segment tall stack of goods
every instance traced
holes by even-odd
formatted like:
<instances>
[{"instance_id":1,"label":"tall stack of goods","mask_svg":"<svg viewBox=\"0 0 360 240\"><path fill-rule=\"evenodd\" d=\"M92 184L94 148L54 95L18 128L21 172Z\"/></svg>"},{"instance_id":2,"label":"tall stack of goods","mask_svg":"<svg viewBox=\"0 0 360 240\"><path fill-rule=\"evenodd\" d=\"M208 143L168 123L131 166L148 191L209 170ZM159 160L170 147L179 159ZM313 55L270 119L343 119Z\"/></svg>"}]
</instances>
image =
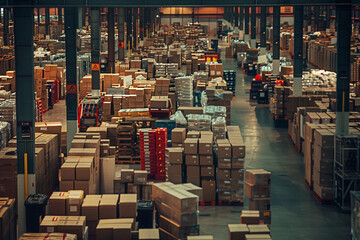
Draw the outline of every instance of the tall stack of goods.
<instances>
[{"instance_id":1,"label":"tall stack of goods","mask_svg":"<svg viewBox=\"0 0 360 240\"><path fill-rule=\"evenodd\" d=\"M236 74L235 70L224 70L224 77L223 75L225 82L226 80L227 89L225 90L235 93L236 83Z\"/></svg>"},{"instance_id":2,"label":"tall stack of goods","mask_svg":"<svg viewBox=\"0 0 360 240\"><path fill-rule=\"evenodd\" d=\"M186 172L186 181L187 183L191 183L195 185L200 186L200 174L199 157L198 146L199 142L200 132L196 131L190 131L187 133L187 137L184 142L184 152L185 156Z\"/></svg>"},{"instance_id":3,"label":"tall stack of goods","mask_svg":"<svg viewBox=\"0 0 360 240\"><path fill-rule=\"evenodd\" d=\"M156 131L156 142L155 140L156 146L156 168L155 179L158 180L166 180L166 176L165 159L165 150L167 146L167 129L165 128L157 128Z\"/></svg>"},{"instance_id":4,"label":"tall stack of goods","mask_svg":"<svg viewBox=\"0 0 360 240\"><path fill-rule=\"evenodd\" d=\"M193 83L194 81L192 77L178 77L176 78L175 79L175 84L176 100L179 106L193 106Z\"/></svg>"},{"instance_id":5,"label":"tall stack of goods","mask_svg":"<svg viewBox=\"0 0 360 240\"><path fill-rule=\"evenodd\" d=\"M245 194L249 200L249 210L258 210L260 214L260 219L266 224L271 224L270 199L270 189L271 173L264 170L260 169L258 170L246 170L245 185Z\"/></svg>"},{"instance_id":6,"label":"tall stack of goods","mask_svg":"<svg viewBox=\"0 0 360 240\"><path fill-rule=\"evenodd\" d=\"M191 235L199 235L199 196L192 193L180 187L169 182L164 183L154 183L152 189L152 200L154 200L157 211L159 215L159 221L160 239L185 239Z\"/></svg>"},{"instance_id":7,"label":"tall stack of goods","mask_svg":"<svg viewBox=\"0 0 360 240\"><path fill-rule=\"evenodd\" d=\"M148 171L148 175L149 179L154 178L156 171L156 144L155 146L156 138L156 131L153 129L141 129L140 132L140 149L141 165L141 169Z\"/></svg>"},{"instance_id":8,"label":"tall stack of goods","mask_svg":"<svg viewBox=\"0 0 360 240\"><path fill-rule=\"evenodd\" d=\"M172 147L170 148L166 148L166 155L165 153L166 159L166 166L167 180L172 183L179 184L183 182L183 158L184 148L176 147Z\"/></svg>"},{"instance_id":9,"label":"tall stack of goods","mask_svg":"<svg viewBox=\"0 0 360 240\"><path fill-rule=\"evenodd\" d=\"M133 122L118 121L117 132L117 161L121 162L122 161L131 161L131 157L134 156L136 147L137 137L136 138L137 129L136 124Z\"/></svg>"},{"instance_id":10,"label":"tall stack of goods","mask_svg":"<svg viewBox=\"0 0 360 240\"><path fill-rule=\"evenodd\" d=\"M187 115L188 125L188 131L210 131L211 127L211 117L210 115L200 114L189 114Z\"/></svg>"},{"instance_id":11,"label":"tall stack of goods","mask_svg":"<svg viewBox=\"0 0 360 240\"><path fill-rule=\"evenodd\" d=\"M4 121L10 123L11 131L11 136L15 136L16 134L16 115L15 100L11 99L8 99L0 103L0 111L1 121Z\"/></svg>"}]
</instances>

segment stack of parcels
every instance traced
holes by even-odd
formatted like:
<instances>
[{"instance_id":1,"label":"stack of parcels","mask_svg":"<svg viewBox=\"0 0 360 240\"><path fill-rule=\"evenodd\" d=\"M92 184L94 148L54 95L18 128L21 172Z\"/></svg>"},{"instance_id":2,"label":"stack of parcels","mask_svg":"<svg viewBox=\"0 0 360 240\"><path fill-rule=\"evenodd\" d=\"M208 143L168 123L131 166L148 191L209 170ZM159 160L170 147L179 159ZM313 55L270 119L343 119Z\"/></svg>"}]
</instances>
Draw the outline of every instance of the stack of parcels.
<instances>
[{"instance_id":1,"label":"stack of parcels","mask_svg":"<svg viewBox=\"0 0 360 240\"><path fill-rule=\"evenodd\" d=\"M170 79L166 78L158 78L156 79L155 90L155 96L168 96L169 90Z\"/></svg>"},{"instance_id":2,"label":"stack of parcels","mask_svg":"<svg viewBox=\"0 0 360 240\"><path fill-rule=\"evenodd\" d=\"M152 194L152 198L155 202L156 208L159 215L159 221L160 239L186 239L187 236L192 235L199 235L199 197L196 195L169 182L164 183L159 183L153 184Z\"/></svg>"},{"instance_id":3,"label":"stack of parcels","mask_svg":"<svg viewBox=\"0 0 360 240\"><path fill-rule=\"evenodd\" d=\"M60 165L59 156L59 143L57 134L51 134L35 133L35 158L36 188L38 193L46 194L51 191L52 188L58 184L58 170ZM17 164L16 155L12 153L16 153L17 143L16 139L13 139L8 142L8 148L3 149L4 153L3 158L8 160L13 159L15 162L15 169ZM15 173L10 172L12 171L6 172L5 168L1 168L4 172L3 176L8 176L14 174L15 180L12 184L16 185L16 170ZM4 182L5 187L4 190L10 187L9 182ZM8 191L11 192L16 191L16 186ZM6 167L13 166L11 164ZM3 160L2 163L6 163ZM15 195L12 197L16 197L16 193Z\"/></svg>"},{"instance_id":4,"label":"stack of parcels","mask_svg":"<svg viewBox=\"0 0 360 240\"><path fill-rule=\"evenodd\" d=\"M130 68L141 69L141 60L131 60L130 63Z\"/></svg>"},{"instance_id":5,"label":"stack of parcels","mask_svg":"<svg viewBox=\"0 0 360 240\"><path fill-rule=\"evenodd\" d=\"M184 147L184 142L186 138L186 128L174 128L171 133L171 139L172 147Z\"/></svg>"},{"instance_id":6,"label":"stack of parcels","mask_svg":"<svg viewBox=\"0 0 360 240\"><path fill-rule=\"evenodd\" d=\"M0 150L6 146L7 142L11 139L11 135L10 124L7 122L1 122L0 120Z\"/></svg>"},{"instance_id":7,"label":"stack of parcels","mask_svg":"<svg viewBox=\"0 0 360 240\"><path fill-rule=\"evenodd\" d=\"M246 224L242 223L244 224L228 224L229 236L229 240L271 240L270 230L267 225L255 224ZM244 219L246 218L245 216Z\"/></svg>"},{"instance_id":8,"label":"stack of parcels","mask_svg":"<svg viewBox=\"0 0 360 240\"><path fill-rule=\"evenodd\" d=\"M216 143L217 147L217 157L218 165L216 173L217 177L217 183L218 201L229 202L242 202L244 193L244 181L243 183L244 175L244 160L238 157L238 151L237 150L233 152L232 150L235 149L230 143L228 139L217 139Z\"/></svg>"},{"instance_id":9,"label":"stack of parcels","mask_svg":"<svg viewBox=\"0 0 360 240\"><path fill-rule=\"evenodd\" d=\"M217 63L210 62L212 63L208 63L209 70L209 74L210 78L217 77L222 77L223 75L223 65L224 64L220 63L215 62Z\"/></svg>"},{"instance_id":10,"label":"stack of parcels","mask_svg":"<svg viewBox=\"0 0 360 240\"><path fill-rule=\"evenodd\" d=\"M168 64L167 65L167 76L174 77L178 76L179 72L178 66L180 66L176 63L170 63Z\"/></svg>"},{"instance_id":11,"label":"stack of parcels","mask_svg":"<svg viewBox=\"0 0 360 240\"><path fill-rule=\"evenodd\" d=\"M270 197L270 193L271 173L264 170L260 169L258 170L247 170L245 180L245 194L249 200L249 210L258 210L260 215L260 219L266 224L271 224Z\"/></svg>"},{"instance_id":12,"label":"stack of parcels","mask_svg":"<svg viewBox=\"0 0 360 240\"><path fill-rule=\"evenodd\" d=\"M200 131L199 148L199 161L200 167L201 185L204 190L203 201L208 202L216 201L215 167L214 163L213 154L213 133L210 131ZM187 135L191 136L190 134Z\"/></svg>"},{"instance_id":13,"label":"stack of parcels","mask_svg":"<svg viewBox=\"0 0 360 240\"><path fill-rule=\"evenodd\" d=\"M48 215L63 216L80 216L81 214L81 206L83 202L84 198L84 191L80 190L70 190L72 191L64 192L55 192L50 196L49 201L49 208Z\"/></svg>"},{"instance_id":14,"label":"stack of parcels","mask_svg":"<svg viewBox=\"0 0 360 240\"><path fill-rule=\"evenodd\" d=\"M15 136L16 134L16 105L15 100L9 99L6 100L0 103L0 120L6 122L10 123L11 129L11 136Z\"/></svg>"},{"instance_id":15,"label":"stack of parcels","mask_svg":"<svg viewBox=\"0 0 360 240\"><path fill-rule=\"evenodd\" d=\"M137 194L137 200L150 200L151 196L151 182L148 182L148 172L145 170L123 169L120 169L120 171L116 171L114 181L113 179L114 185L114 194Z\"/></svg>"},{"instance_id":16,"label":"stack of parcels","mask_svg":"<svg viewBox=\"0 0 360 240\"><path fill-rule=\"evenodd\" d=\"M19 240L42 240L46 239L53 240L77 240L77 235L73 234L63 233L26 233L22 235Z\"/></svg>"},{"instance_id":17,"label":"stack of parcels","mask_svg":"<svg viewBox=\"0 0 360 240\"><path fill-rule=\"evenodd\" d=\"M185 157L186 171L184 175L186 176L186 181L187 183L191 183L195 185L200 186L200 175L199 156L199 152L198 150L200 133L195 131L189 131L187 137L184 142L184 149ZM191 134L195 134L195 136L191 136Z\"/></svg>"},{"instance_id":18,"label":"stack of parcels","mask_svg":"<svg viewBox=\"0 0 360 240\"><path fill-rule=\"evenodd\" d=\"M204 106L203 110L204 114L209 115L213 118L221 117L225 117L227 116L226 111L226 107L222 106L213 106L207 105L209 106Z\"/></svg>"},{"instance_id":19,"label":"stack of parcels","mask_svg":"<svg viewBox=\"0 0 360 240\"><path fill-rule=\"evenodd\" d=\"M45 233L62 232L76 235L78 240L87 239L85 238L86 234L86 217L84 216L52 216L48 215L50 216L45 216L40 225L40 231L41 233Z\"/></svg>"},{"instance_id":20,"label":"stack of parcels","mask_svg":"<svg viewBox=\"0 0 360 240\"><path fill-rule=\"evenodd\" d=\"M293 94L292 93L292 91L291 87L275 86L274 93L274 108L272 108L272 113L275 117L280 118L282 118L286 116L287 112L287 104L289 95Z\"/></svg>"},{"instance_id":21,"label":"stack of parcels","mask_svg":"<svg viewBox=\"0 0 360 240\"><path fill-rule=\"evenodd\" d=\"M196 88L197 91L201 91L205 90L208 80L208 74L205 72L194 72L194 81Z\"/></svg>"},{"instance_id":22,"label":"stack of parcels","mask_svg":"<svg viewBox=\"0 0 360 240\"><path fill-rule=\"evenodd\" d=\"M156 63L155 66L156 71L155 72L155 76L158 77L164 77L168 76L165 74L167 73L166 70L166 64L162 63Z\"/></svg>"},{"instance_id":23,"label":"stack of parcels","mask_svg":"<svg viewBox=\"0 0 360 240\"><path fill-rule=\"evenodd\" d=\"M167 181L177 184L179 184L183 182L183 166L184 160L183 162L184 154L184 148L178 147L173 147L169 148L166 148L165 157L166 167Z\"/></svg>"},{"instance_id":24,"label":"stack of parcels","mask_svg":"<svg viewBox=\"0 0 360 240\"><path fill-rule=\"evenodd\" d=\"M129 94L134 96L133 99L130 99L129 101L129 105L132 100L135 103L135 107L137 108L141 108L148 107L144 104L145 102L145 89L143 88L129 88Z\"/></svg>"},{"instance_id":25,"label":"stack of parcels","mask_svg":"<svg viewBox=\"0 0 360 240\"><path fill-rule=\"evenodd\" d=\"M100 189L99 181L100 177L100 156L108 149L106 144L101 149L101 137L106 138L107 133L105 128L105 132L100 133L96 132L79 133L74 136L74 140L72 141L72 145L65 162L60 169L59 179L60 181L60 191L66 191L75 189L78 190L84 190L86 194L91 194L98 193ZM111 151L115 151L113 147ZM87 129L91 131L91 128Z\"/></svg>"},{"instance_id":26,"label":"stack of parcels","mask_svg":"<svg viewBox=\"0 0 360 240\"><path fill-rule=\"evenodd\" d=\"M314 141L312 145L313 153L312 152L313 164L313 189L316 194L323 200L333 200L333 191L334 161L334 131L331 131L331 129L314 129Z\"/></svg>"},{"instance_id":27,"label":"stack of parcels","mask_svg":"<svg viewBox=\"0 0 360 240\"><path fill-rule=\"evenodd\" d=\"M169 109L170 107L170 98L169 100L168 96L152 96L150 100L150 108L153 109Z\"/></svg>"},{"instance_id":28,"label":"stack of parcels","mask_svg":"<svg viewBox=\"0 0 360 240\"><path fill-rule=\"evenodd\" d=\"M189 77L179 77L175 78L175 82L176 102L177 100L179 106L189 106L187 107L193 106L193 83L194 81L192 77L188 76Z\"/></svg>"},{"instance_id":29,"label":"stack of parcels","mask_svg":"<svg viewBox=\"0 0 360 240\"><path fill-rule=\"evenodd\" d=\"M118 239L131 240L133 235L136 235L135 228L134 219L130 218L123 218L119 219L105 219L99 220L99 222L96 228L96 240L111 239Z\"/></svg>"},{"instance_id":30,"label":"stack of parcels","mask_svg":"<svg viewBox=\"0 0 360 240\"><path fill-rule=\"evenodd\" d=\"M226 119L223 117L217 117L212 119L212 130L215 139L225 139L226 137Z\"/></svg>"},{"instance_id":31,"label":"stack of parcels","mask_svg":"<svg viewBox=\"0 0 360 240\"><path fill-rule=\"evenodd\" d=\"M202 114L189 114L188 116L187 114L188 124L188 130L191 131L210 131L211 127L211 116Z\"/></svg>"},{"instance_id":32,"label":"stack of parcels","mask_svg":"<svg viewBox=\"0 0 360 240\"><path fill-rule=\"evenodd\" d=\"M103 80L103 89L100 89L104 92L107 92L108 90L108 88L110 88L115 84L119 84L119 74L117 73L113 74L107 73L106 74L102 74Z\"/></svg>"},{"instance_id":33,"label":"stack of parcels","mask_svg":"<svg viewBox=\"0 0 360 240\"><path fill-rule=\"evenodd\" d=\"M234 94L230 91L224 91L220 89L215 89L217 88L213 87L208 86L206 89L206 97L207 95L206 105L215 106L225 107L226 109L226 121L227 125L230 125L231 121L231 103L233 95ZM217 111L222 114L223 110L221 108L217 110Z\"/></svg>"},{"instance_id":34,"label":"stack of parcels","mask_svg":"<svg viewBox=\"0 0 360 240\"><path fill-rule=\"evenodd\" d=\"M2 197L0 197L0 239L12 240L17 239L17 230L16 213L17 211L14 198ZM6 195L1 195L4 196Z\"/></svg>"}]
</instances>

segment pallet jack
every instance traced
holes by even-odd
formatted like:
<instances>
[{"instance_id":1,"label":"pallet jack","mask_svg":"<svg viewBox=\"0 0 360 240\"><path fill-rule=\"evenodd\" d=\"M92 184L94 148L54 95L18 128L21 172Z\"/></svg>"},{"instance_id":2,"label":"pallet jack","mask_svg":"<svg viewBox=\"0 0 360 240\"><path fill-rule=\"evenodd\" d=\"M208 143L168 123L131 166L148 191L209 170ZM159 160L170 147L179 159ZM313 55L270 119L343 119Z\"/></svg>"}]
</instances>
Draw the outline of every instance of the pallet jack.
<instances>
[{"instance_id":1,"label":"pallet jack","mask_svg":"<svg viewBox=\"0 0 360 240\"><path fill-rule=\"evenodd\" d=\"M102 122L102 118L103 104L104 98L101 96L86 96L81 102L79 106L79 115L80 113L78 124L79 122L79 128L80 132L86 132L87 128L90 127L96 127L100 126Z\"/></svg>"}]
</instances>

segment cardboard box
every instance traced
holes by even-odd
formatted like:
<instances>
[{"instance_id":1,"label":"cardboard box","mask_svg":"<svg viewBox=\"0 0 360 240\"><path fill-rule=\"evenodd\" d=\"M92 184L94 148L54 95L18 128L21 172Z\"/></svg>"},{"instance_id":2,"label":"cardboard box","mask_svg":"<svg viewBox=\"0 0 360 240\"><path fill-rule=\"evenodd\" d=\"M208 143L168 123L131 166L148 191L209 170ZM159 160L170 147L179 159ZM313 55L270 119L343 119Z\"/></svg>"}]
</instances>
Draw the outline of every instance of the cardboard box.
<instances>
[{"instance_id":1,"label":"cardboard box","mask_svg":"<svg viewBox=\"0 0 360 240\"><path fill-rule=\"evenodd\" d=\"M49 199L49 208L48 215L66 216L66 199L69 197L68 192L53 192Z\"/></svg>"},{"instance_id":2,"label":"cardboard box","mask_svg":"<svg viewBox=\"0 0 360 240\"><path fill-rule=\"evenodd\" d=\"M92 183L89 180L81 181L76 180L74 184L74 189L79 190L83 190L85 195L90 194L95 194L96 192L95 188L94 188Z\"/></svg>"},{"instance_id":3,"label":"cardboard box","mask_svg":"<svg viewBox=\"0 0 360 240\"><path fill-rule=\"evenodd\" d=\"M136 218L137 214L137 195L135 194L122 194L120 195L119 208L119 217L122 218Z\"/></svg>"},{"instance_id":4,"label":"cardboard box","mask_svg":"<svg viewBox=\"0 0 360 240\"><path fill-rule=\"evenodd\" d=\"M249 233L249 230L247 225L245 224L228 224L229 238L229 240L243 240L245 239L245 235Z\"/></svg>"},{"instance_id":5,"label":"cardboard box","mask_svg":"<svg viewBox=\"0 0 360 240\"><path fill-rule=\"evenodd\" d=\"M160 240L159 229L139 229L139 238L137 239L142 240Z\"/></svg>"},{"instance_id":6,"label":"cardboard box","mask_svg":"<svg viewBox=\"0 0 360 240\"><path fill-rule=\"evenodd\" d=\"M198 154L198 139L186 138L184 142L185 146L184 151L185 154Z\"/></svg>"},{"instance_id":7,"label":"cardboard box","mask_svg":"<svg viewBox=\"0 0 360 240\"><path fill-rule=\"evenodd\" d=\"M59 184L59 190L62 192L66 192L70 190L73 190L74 188L74 181L60 181Z\"/></svg>"},{"instance_id":8,"label":"cardboard box","mask_svg":"<svg viewBox=\"0 0 360 240\"><path fill-rule=\"evenodd\" d=\"M187 165L187 181L188 183L192 183L198 186L200 186L200 168L199 166L195 166Z\"/></svg>"},{"instance_id":9,"label":"cardboard box","mask_svg":"<svg viewBox=\"0 0 360 240\"><path fill-rule=\"evenodd\" d=\"M171 133L171 139L172 143L183 143L185 141L186 137L186 128L174 128Z\"/></svg>"},{"instance_id":10,"label":"cardboard box","mask_svg":"<svg viewBox=\"0 0 360 240\"><path fill-rule=\"evenodd\" d=\"M267 225L263 224L265 225L248 225L249 233L250 234L270 234L270 231Z\"/></svg>"},{"instance_id":11,"label":"cardboard box","mask_svg":"<svg viewBox=\"0 0 360 240\"><path fill-rule=\"evenodd\" d=\"M129 222L132 220L130 219L104 219L99 221L99 223L96 228L96 232L97 240L108 239L114 240L117 239L131 239L131 233L133 222Z\"/></svg>"},{"instance_id":12,"label":"cardboard box","mask_svg":"<svg viewBox=\"0 0 360 240\"><path fill-rule=\"evenodd\" d=\"M121 169L121 181L123 182L127 182L131 183L134 182L134 169Z\"/></svg>"},{"instance_id":13,"label":"cardboard box","mask_svg":"<svg viewBox=\"0 0 360 240\"><path fill-rule=\"evenodd\" d=\"M137 184L143 184L147 182L147 178L148 174L146 170L134 170L134 183Z\"/></svg>"},{"instance_id":14,"label":"cardboard box","mask_svg":"<svg viewBox=\"0 0 360 240\"><path fill-rule=\"evenodd\" d=\"M182 164L183 162L183 155L184 149L182 148L173 147L171 148L166 148L165 157L166 155L166 160L168 163L175 164Z\"/></svg>"},{"instance_id":15,"label":"cardboard box","mask_svg":"<svg viewBox=\"0 0 360 240\"><path fill-rule=\"evenodd\" d=\"M84 234L86 225L86 217L84 216L45 216L40 225L40 232L45 233L49 233L56 232L65 233L76 234L78 239L83 239Z\"/></svg>"},{"instance_id":16,"label":"cardboard box","mask_svg":"<svg viewBox=\"0 0 360 240\"><path fill-rule=\"evenodd\" d=\"M86 181L90 180L90 179L92 175L92 164L90 163L78 163L76 166L76 180L81 180Z\"/></svg>"},{"instance_id":17,"label":"cardboard box","mask_svg":"<svg viewBox=\"0 0 360 240\"><path fill-rule=\"evenodd\" d=\"M201 177L215 177L215 167L213 166L201 166Z\"/></svg>"},{"instance_id":18,"label":"cardboard box","mask_svg":"<svg viewBox=\"0 0 360 240\"><path fill-rule=\"evenodd\" d=\"M69 163L66 162L61 166L60 171L60 181L68 181L75 180L76 178L76 168L77 164L75 163Z\"/></svg>"},{"instance_id":19,"label":"cardboard box","mask_svg":"<svg viewBox=\"0 0 360 240\"><path fill-rule=\"evenodd\" d=\"M212 154L213 145L212 144L212 139L210 138L202 138L200 139L199 140L199 154L207 155Z\"/></svg>"},{"instance_id":20,"label":"cardboard box","mask_svg":"<svg viewBox=\"0 0 360 240\"><path fill-rule=\"evenodd\" d=\"M253 210L242 210L241 216L241 223L244 224L259 224L260 219L260 215L259 211Z\"/></svg>"},{"instance_id":21,"label":"cardboard box","mask_svg":"<svg viewBox=\"0 0 360 240\"><path fill-rule=\"evenodd\" d=\"M246 182L247 182L254 185L266 185L270 184L271 178L271 173L267 171L260 169L258 170L246 170Z\"/></svg>"},{"instance_id":22,"label":"cardboard box","mask_svg":"<svg viewBox=\"0 0 360 240\"><path fill-rule=\"evenodd\" d=\"M213 161L213 155L200 155L199 157L200 161L200 165L203 166L212 166L214 164Z\"/></svg>"},{"instance_id":23,"label":"cardboard box","mask_svg":"<svg viewBox=\"0 0 360 240\"><path fill-rule=\"evenodd\" d=\"M171 239L184 239L189 235L198 235L199 233L199 225L194 225L185 227L180 225L168 218L162 215L159 215L159 226L164 230L171 234L173 238ZM161 239L163 239L161 235Z\"/></svg>"},{"instance_id":24,"label":"cardboard box","mask_svg":"<svg viewBox=\"0 0 360 240\"><path fill-rule=\"evenodd\" d=\"M247 182L245 182L245 194L248 198L252 199L257 198L270 198L270 185L254 185Z\"/></svg>"},{"instance_id":25,"label":"cardboard box","mask_svg":"<svg viewBox=\"0 0 360 240\"><path fill-rule=\"evenodd\" d=\"M187 136L187 138L200 138L200 132L198 131L188 131Z\"/></svg>"},{"instance_id":26,"label":"cardboard box","mask_svg":"<svg viewBox=\"0 0 360 240\"><path fill-rule=\"evenodd\" d=\"M186 162L185 160L186 165L195 165L195 166L199 165L199 155L193 154L188 154L185 156Z\"/></svg>"},{"instance_id":27,"label":"cardboard box","mask_svg":"<svg viewBox=\"0 0 360 240\"><path fill-rule=\"evenodd\" d=\"M245 152L246 154L245 146L243 142L239 142L231 141L230 142L232 149L232 157L235 158L245 158Z\"/></svg>"},{"instance_id":28,"label":"cardboard box","mask_svg":"<svg viewBox=\"0 0 360 240\"><path fill-rule=\"evenodd\" d=\"M270 210L270 199L262 198L264 199L249 199L249 209L252 210Z\"/></svg>"},{"instance_id":29,"label":"cardboard box","mask_svg":"<svg viewBox=\"0 0 360 240\"><path fill-rule=\"evenodd\" d=\"M83 202L84 196L84 191L80 190L72 190L68 192L68 197L66 200L66 215L69 216L81 216L81 206Z\"/></svg>"},{"instance_id":30,"label":"cardboard box","mask_svg":"<svg viewBox=\"0 0 360 240\"><path fill-rule=\"evenodd\" d=\"M245 159L241 158L235 158L233 157L231 161L231 164L232 168L237 169L243 169L245 166Z\"/></svg>"},{"instance_id":31,"label":"cardboard box","mask_svg":"<svg viewBox=\"0 0 360 240\"><path fill-rule=\"evenodd\" d=\"M87 217L86 218L87 222L90 221L95 221L99 220L99 206L101 198L101 195L97 195L100 197L98 198L85 198L85 199L82 205L82 215Z\"/></svg>"},{"instance_id":32,"label":"cardboard box","mask_svg":"<svg viewBox=\"0 0 360 240\"><path fill-rule=\"evenodd\" d=\"M245 170L243 169L231 169L231 179L234 180L240 180L244 181L244 176Z\"/></svg>"},{"instance_id":33,"label":"cardboard box","mask_svg":"<svg viewBox=\"0 0 360 240\"><path fill-rule=\"evenodd\" d=\"M223 169L217 168L217 179L222 180L230 180L231 178L231 170L227 169Z\"/></svg>"},{"instance_id":34,"label":"cardboard box","mask_svg":"<svg viewBox=\"0 0 360 240\"><path fill-rule=\"evenodd\" d=\"M272 240L271 236L268 234L246 234L245 236L245 240Z\"/></svg>"},{"instance_id":35,"label":"cardboard box","mask_svg":"<svg viewBox=\"0 0 360 240\"><path fill-rule=\"evenodd\" d=\"M218 167L223 169L227 169L230 170L232 166L231 167L232 162L231 158L218 158Z\"/></svg>"},{"instance_id":36,"label":"cardboard box","mask_svg":"<svg viewBox=\"0 0 360 240\"><path fill-rule=\"evenodd\" d=\"M167 168L168 181L169 181L173 183L178 184L182 183L182 165L180 164L169 164Z\"/></svg>"},{"instance_id":37,"label":"cardboard box","mask_svg":"<svg viewBox=\"0 0 360 240\"><path fill-rule=\"evenodd\" d=\"M189 236L188 235L187 240L212 240L214 239L212 235L200 235L198 236Z\"/></svg>"},{"instance_id":38,"label":"cardboard box","mask_svg":"<svg viewBox=\"0 0 360 240\"><path fill-rule=\"evenodd\" d=\"M203 201L208 202L215 201L216 199L216 182L212 180L202 180L202 185L201 185L203 189Z\"/></svg>"},{"instance_id":39,"label":"cardboard box","mask_svg":"<svg viewBox=\"0 0 360 240\"><path fill-rule=\"evenodd\" d=\"M107 195L103 195L99 205L99 219L115 219L117 216L117 211L118 201L119 195L115 194L105 194Z\"/></svg>"},{"instance_id":40,"label":"cardboard box","mask_svg":"<svg viewBox=\"0 0 360 240\"><path fill-rule=\"evenodd\" d=\"M100 167L101 172L100 177L100 190L102 194L112 194L114 190L114 186L115 168L115 156L110 156L108 157L100 158L100 163L101 169Z\"/></svg>"},{"instance_id":41,"label":"cardboard box","mask_svg":"<svg viewBox=\"0 0 360 240\"><path fill-rule=\"evenodd\" d=\"M231 147L230 143L218 143L218 157L221 158L231 158L232 153L231 152Z\"/></svg>"}]
</instances>

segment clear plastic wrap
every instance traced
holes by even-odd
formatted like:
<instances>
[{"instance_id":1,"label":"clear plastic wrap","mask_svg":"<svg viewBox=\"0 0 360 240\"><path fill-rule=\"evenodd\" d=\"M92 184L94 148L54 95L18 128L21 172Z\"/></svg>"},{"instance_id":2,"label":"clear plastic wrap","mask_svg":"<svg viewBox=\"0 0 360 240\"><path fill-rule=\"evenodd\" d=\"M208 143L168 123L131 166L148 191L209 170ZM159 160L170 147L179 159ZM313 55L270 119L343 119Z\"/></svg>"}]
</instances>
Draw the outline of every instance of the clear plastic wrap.
<instances>
[{"instance_id":1,"label":"clear plastic wrap","mask_svg":"<svg viewBox=\"0 0 360 240\"><path fill-rule=\"evenodd\" d=\"M0 103L0 121L8 122L10 124L11 130L11 136L17 135L16 134L16 104L15 99L8 99Z\"/></svg>"},{"instance_id":2,"label":"clear plastic wrap","mask_svg":"<svg viewBox=\"0 0 360 240\"><path fill-rule=\"evenodd\" d=\"M211 106L204 106L203 109L203 113L212 117L212 119L219 117L226 117L226 107L222 106L213 106L209 105Z\"/></svg>"},{"instance_id":3,"label":"clear plastic wrap","mask_svg":"<svg viewBox=\"0 0 360 240\"><path fill-rule=\"evenodd\" d=\"M11 128L10 123L6 122L0 122L0 150L5 147L7 143L11 138Z\"/></svg>"},{"instance_id":4,"label":"clear plastic wrap","mask_svg":"<svg viewBox=\"0 0 360 240\"><path fill-rule=\"evenodd\" d=\"M181 125L186 126L187 122L186 118L185 117L181 111L176 111L175 114L174 114L170 116L170 120L175 120L177 125Z\"/></svg>"},{"instance_id":5,"label":"clear plastic wrap","mask_svg":"<svg viewBox=\"0 0 360 240\"><path fill-rule=\"evenodd\" d=\"M203 114L189 114L188 116L187 114L188 126L188 131L210 131L211 127L211 116Z\"/></svg>"},{"instance_id":6,"label":"clear plastic wrap","mask_svg":"<svg viewBox=\"0 0 360 240\"><path fill-rule=\"evenodd\" d=\"M175 85L176 99L180 107L181 106L185 106L190 107L188 106L193 106L193 77L188 76L186 77L179 77L175 78Z\"/></svg>"},{"instance_id":7,"label":"clear plastic wrap","mask_svg":"<svg viewBox=\"0 0 360 240\"><path fill-rule=\"evenodd\" d=\"M201 94L201 105L203 106L207 106L208 97L207 96L205 91L204 90Z\"/></svg>"},{"instance_id":8,"label":"clear plastic wrap","mask_svg":"<svg viewBox=\"0 0 360 240\"><path fill-rule=\"evenodd\" d=\"M214 135L214 139L225 139L226 137L226 118L224 117L216 117L212 119L212 123L211 125L212 131Z\"/></svg>"}]
</instances>

